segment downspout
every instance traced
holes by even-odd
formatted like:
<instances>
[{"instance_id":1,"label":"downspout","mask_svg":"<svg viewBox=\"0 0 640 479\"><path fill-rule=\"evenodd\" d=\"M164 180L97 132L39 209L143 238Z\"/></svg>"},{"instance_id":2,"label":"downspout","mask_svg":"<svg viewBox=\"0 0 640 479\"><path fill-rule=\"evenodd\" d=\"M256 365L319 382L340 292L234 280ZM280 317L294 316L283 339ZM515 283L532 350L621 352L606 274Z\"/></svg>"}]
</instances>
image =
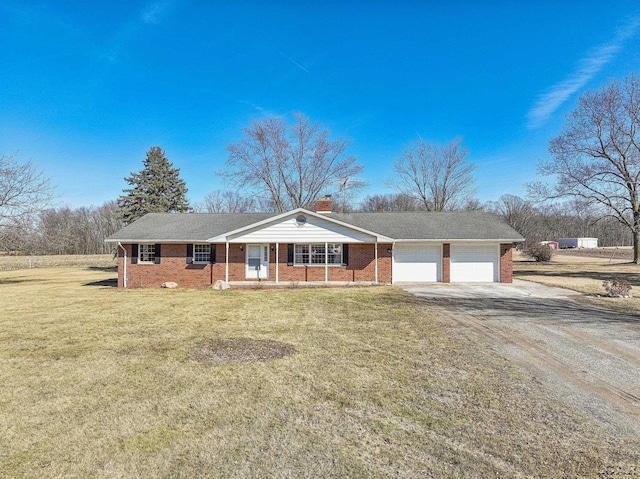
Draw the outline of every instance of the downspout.
<instances>
[{"instance_id":1,"label":"downspout","mask_svg":"<svg viewBox=\"0 0 640 479\"><path fill-rule=\"evenodd\" d=\"M394 281L394 272L395 264L394 266L395 248L395 240L392 244L391 253L391 282L393 285Z\"/></svg>"},{"instance_id":2,"label":"downspout","mask_svg":"<svg viewBox=\"0 0 640 479\"><path fill-rule=\"evenodd\" d=\"M121 242L117 242L118 246L123 250L124 254L124 260L123 265L124 263L123 272L123 286L126 290L127 286L127 250L122 246Z\"/></svg>"},{"instance_id":3,"label":"downspout","mask_svg":"<svg viewBox=\"0 0 640 479\"><path fill-rule=\"evenodd\" d=\"M378 238L376 237L374 254L375 260L375 284L378 284Z\"/></svg>"},{"instance_id":4,"label":"downspout","mask_svg":"<svg viewBox=\"0 0 640 479\"><path fill-rule=\"evenodd\" d=\"M225 246L225 282L228 283L229 281L229 243L230 242L226 241Z\"/></svg>"},{"instance_id":5,"label":"downspout","mask_svg":"<svg viewBox=\"0 0 640 479\"><path fill-rule=\"evenodd\" d=\"M279 242L276 242L275 245L276 250L275 259L276 263L275 276L276 274L275 281L277 285L279 282Z\"/></svg>"}]
</instances>

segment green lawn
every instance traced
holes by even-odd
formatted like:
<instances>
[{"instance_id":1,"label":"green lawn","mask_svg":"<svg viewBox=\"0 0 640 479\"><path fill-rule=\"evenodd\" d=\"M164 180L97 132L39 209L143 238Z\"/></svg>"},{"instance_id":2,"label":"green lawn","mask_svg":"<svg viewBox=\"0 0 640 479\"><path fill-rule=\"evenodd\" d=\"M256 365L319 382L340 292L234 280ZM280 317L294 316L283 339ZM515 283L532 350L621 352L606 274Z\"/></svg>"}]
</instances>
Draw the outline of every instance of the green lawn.
<instances>
[{"instance_id":1,"label":"green lawn","mask_svg":"<svg viewBox=\"0 0 640 479\"><path fill-rule=\"evenodd\" d=\"M549 399L534 380L483 345L472 341L447 318L437 317L416 299L392 287L272 290L124 290L111 287L116 274L109 269L69 267L0 272L0 477L250 477L602 477L602 471L625 470L638 459L638 444L624 444L600 430L586 417ZM296 350L283 358L257 362L214 362L202 353L204 347L237 338L273 341Z\"/></svg>"}]
</instances>

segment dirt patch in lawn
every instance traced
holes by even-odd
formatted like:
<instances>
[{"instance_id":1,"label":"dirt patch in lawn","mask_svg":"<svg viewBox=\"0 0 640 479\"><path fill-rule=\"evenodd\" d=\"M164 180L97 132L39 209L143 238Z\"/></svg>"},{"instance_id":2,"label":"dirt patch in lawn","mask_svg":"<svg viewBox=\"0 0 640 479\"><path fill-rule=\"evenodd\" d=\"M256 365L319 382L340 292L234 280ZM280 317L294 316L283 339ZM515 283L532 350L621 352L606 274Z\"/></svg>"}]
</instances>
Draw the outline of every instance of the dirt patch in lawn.
<instances>
[{"instance_id":1,"label":"dirt patch in lawn","mask_svg":"<svg viewBox=\"0 0 640 479\"><path fill-rule=\"evenodd\" d=\"M295 349L291 346L287 344L268 340L255 340L244 338L234 338L230 339L224 339L210 340L199 344L192 355L193 360L204 362L209 362L217 364L228 363L245 363L262 362L274 359L279 359L291 355L295 353Z\"/></svg>"}]
</instances>

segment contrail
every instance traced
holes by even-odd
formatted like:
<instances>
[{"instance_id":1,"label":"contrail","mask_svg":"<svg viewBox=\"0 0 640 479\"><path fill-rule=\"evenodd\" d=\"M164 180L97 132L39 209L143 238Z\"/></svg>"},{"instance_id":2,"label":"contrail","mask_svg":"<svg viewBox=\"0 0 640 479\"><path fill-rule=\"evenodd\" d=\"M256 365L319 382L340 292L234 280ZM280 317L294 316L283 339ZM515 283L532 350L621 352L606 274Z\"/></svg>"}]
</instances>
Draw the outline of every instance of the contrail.
<instances>
[{"instance_id":1,"label":"contrail","mask_svg":"<svg viewBox=\"0 0 640 479\"><path fill-rule=\"evenodd\" d=\"M610 42L603 44L592 50L578 62L577 69L562 81L554 85L544 93L540 95L527 115L529 128L534 129L543 125L555 111L575 93L583 87L616 55L622 50L624 42L635 35L640 27L640 17L634 17L630 22L620 29Z\"/></svg>"},{"instance_id":2,"label":"contrail","mask_svg":"<svg viewBox=\"0 0 640 479\"><path fill-rule=\"evenodd\" d=\"M300 64L279 50L279 52L284 58L288 60L299 68L307 73L310 73L310 71L308 70Z\"/></svg>"}]
</instances>

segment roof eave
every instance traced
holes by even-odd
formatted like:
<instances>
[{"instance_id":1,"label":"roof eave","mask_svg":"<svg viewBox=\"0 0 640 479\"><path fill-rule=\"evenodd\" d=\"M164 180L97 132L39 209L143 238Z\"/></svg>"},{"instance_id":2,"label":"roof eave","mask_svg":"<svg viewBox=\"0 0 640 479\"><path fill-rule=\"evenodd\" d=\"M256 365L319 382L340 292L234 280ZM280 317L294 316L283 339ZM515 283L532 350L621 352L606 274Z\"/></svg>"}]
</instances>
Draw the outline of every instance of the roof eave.
<instances>
[{"instance_id":1,"label":"roof eave","mask_svg":"<svg viewBox=\"0 0 640 479\"><path fill-rule=\"evenodd\" d=\"M209 241L205 239L146 239L148 238L142 239L134 239L130 238L120 239L108 239L110 238L104 240L105 243L146 243L165 244L188 243L209 243Z\"/></svg>"}]
</instances>

